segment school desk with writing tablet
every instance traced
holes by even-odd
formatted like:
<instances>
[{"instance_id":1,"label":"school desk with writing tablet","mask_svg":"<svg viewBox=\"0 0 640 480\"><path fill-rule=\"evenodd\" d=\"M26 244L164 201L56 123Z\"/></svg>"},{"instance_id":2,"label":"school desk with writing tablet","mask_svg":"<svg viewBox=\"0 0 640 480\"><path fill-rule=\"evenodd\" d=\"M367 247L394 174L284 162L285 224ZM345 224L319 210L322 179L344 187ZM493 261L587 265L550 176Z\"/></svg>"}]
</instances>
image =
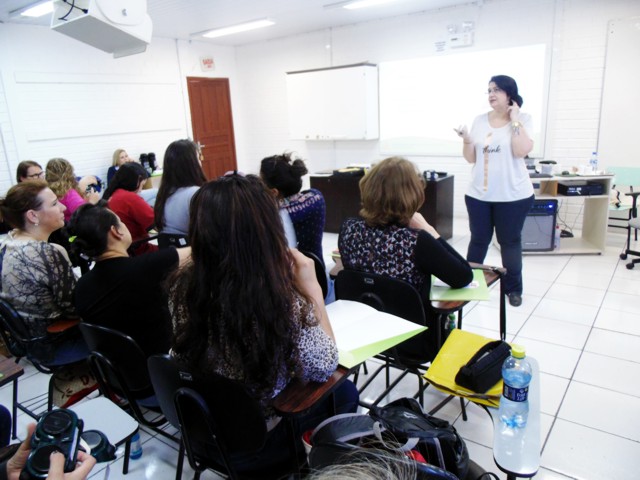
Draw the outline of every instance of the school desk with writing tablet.
<instances>
[{"instance_id":1,"label":"school desk with writing tablet","mask_svg":"<svg viewBox=\"0 0 640 480\"><path fill-rule=\"evenodd\" d=\"M325 307L335 336L339 354L339 364L345 367L351 368L376 355L426 330L427 326L422 326L396 316L379 311L363 303L345 300L338 300Z\"/></svg>"}]
</instances>

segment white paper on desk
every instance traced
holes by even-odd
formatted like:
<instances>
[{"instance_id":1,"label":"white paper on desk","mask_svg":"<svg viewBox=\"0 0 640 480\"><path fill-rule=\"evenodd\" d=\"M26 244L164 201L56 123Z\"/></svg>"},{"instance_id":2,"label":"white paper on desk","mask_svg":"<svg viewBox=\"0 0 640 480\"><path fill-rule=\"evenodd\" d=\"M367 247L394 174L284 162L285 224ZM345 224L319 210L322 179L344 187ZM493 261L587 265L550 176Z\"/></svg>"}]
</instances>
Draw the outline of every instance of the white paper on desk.
<instances>
[{"instance_id":1,"label":"white paper on desk","mask_svg":"<svg viewBox=\"0 0 640 480\"><path fill-rule=\"evenodd\" d=\"M427 328L393 315L381 312L363 303L344 300L338 300L326 307L330 322L336 338L336 342L339 352L339 360L341 365L350 368L394 346L426 329Z\"/></svg>"},{"instance_id":2,"label":"white paper on desk","mask_svg":"<svg viewBox=\"0 0 640 480\"><path fill-rule=\"evenodd\" d=\"M449 287L451 286L438 278L434 276L433 279L432 286L437 287ZM480 285L479 284L478 282L474 280L464 287L460 287L463 288L476 288Z\"/></svg>"}]
</instances>

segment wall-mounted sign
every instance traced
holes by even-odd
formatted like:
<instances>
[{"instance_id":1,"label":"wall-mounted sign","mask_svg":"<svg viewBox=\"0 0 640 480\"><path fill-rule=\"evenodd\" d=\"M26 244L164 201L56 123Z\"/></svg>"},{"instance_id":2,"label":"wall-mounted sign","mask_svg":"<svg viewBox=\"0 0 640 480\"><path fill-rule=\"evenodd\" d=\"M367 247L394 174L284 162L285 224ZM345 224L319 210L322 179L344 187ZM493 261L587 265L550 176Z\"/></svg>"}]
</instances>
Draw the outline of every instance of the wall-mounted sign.
<instances>
[{"instance_id":1,"label":"wall-mounted sign","mask_svg":"<svg viewBox=\"0 0 640 480\"><path fill-rule=\"evenodd\" d=\"M201 70L204 71L210 71L215 69L215 64L214 60L212 56L204 56L200 57L200 62Z\"/></svg>"}]
</instances>

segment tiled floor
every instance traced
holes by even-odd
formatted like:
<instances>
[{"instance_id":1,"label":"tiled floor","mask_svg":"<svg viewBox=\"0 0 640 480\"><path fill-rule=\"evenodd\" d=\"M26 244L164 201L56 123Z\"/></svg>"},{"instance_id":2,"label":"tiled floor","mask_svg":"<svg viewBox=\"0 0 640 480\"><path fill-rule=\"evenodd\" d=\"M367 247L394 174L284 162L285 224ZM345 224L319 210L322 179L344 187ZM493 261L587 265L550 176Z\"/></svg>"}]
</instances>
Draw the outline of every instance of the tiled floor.
<instances>
[{"instance_id":1,"label":"tiled floor","mask_svg":"<svg viewBox=\"0 0 640 480\"><path fill-rule=\"evenodd\" d=\"M521 308L508 307L508 340L524 344L529 354L539 361L541 380L541 425L542 445L541 468L535 479L640 479L640 322L640 266L628 271L619 257L624 238L616 233L609 233L606 253L601 256L524 256L525 294ZM125 477L121 474L123 448L119 448L119 458L110 467L109 479L174 479L178 447L165 439L142 430L143 453L141 459L131 461L129 474ZM493 430L491 420L483 410L472 405L468 409L469 421L461 420L459 403L451 402L437 414L453 423L467 442L471 457L486 469L506 478L495 466L491 450ZM498 293L494 288L490 301L469 305L465 310L463 328L490 337L498 336ZM46 388L46 377L25 364L27 372L20 380L20 398L27 398ZM461 220L454 224L455 237L449 242L461 252L465 252L468 239L466 222ZM413 394L417 383L413 377L405 380L392 394L393 398ZM431 388L426 391L425 406L428 410L445 397ZM5 386L0 391L0 403L9 406L11 401L11 387ZM325 249L327 254L336 247L336 235L326 234ZM493 246L485 263L500 265L499 253ZM29 417L18 415L19 436L23 436ZM98 465L91 478L105 479L105 466ZM184 478L191 478L192 470L185 464ZM213 479L220 478L211 472L206 472L202 478ZM382 386L374 382L373 390Z\"/></svg>"}]
</instances>

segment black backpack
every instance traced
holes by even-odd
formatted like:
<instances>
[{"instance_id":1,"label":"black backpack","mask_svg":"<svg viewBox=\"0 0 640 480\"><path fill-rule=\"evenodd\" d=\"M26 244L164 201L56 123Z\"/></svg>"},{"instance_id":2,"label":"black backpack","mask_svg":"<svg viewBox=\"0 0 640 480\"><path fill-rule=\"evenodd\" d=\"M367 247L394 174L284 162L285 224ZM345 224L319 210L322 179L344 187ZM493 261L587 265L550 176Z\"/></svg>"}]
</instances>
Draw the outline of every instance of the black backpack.
<instances>
[{"instance_id":1,"label":"black backpack","mask_svg":"<svg viewBox=\"0 0 640 480\"><path fill-rule=\"evenodd\" d=\"M328 465L352 462L354 454L365 454L368 449L387 450L395 453L413 450L419 452L428 463L416 462L417 478L433 480L453 480L466 477L469 464L468 451L463 440L448 422L425 414L417 401L410 398L402 398L382 407L373 407L368 414L347 414L337 415L324 421L315 429L311 438L312 448L309 457L309 465L313 468L321 468ZM399 461L414 461L402 454L398 456Z\"/></svg>"}]
</instances>

